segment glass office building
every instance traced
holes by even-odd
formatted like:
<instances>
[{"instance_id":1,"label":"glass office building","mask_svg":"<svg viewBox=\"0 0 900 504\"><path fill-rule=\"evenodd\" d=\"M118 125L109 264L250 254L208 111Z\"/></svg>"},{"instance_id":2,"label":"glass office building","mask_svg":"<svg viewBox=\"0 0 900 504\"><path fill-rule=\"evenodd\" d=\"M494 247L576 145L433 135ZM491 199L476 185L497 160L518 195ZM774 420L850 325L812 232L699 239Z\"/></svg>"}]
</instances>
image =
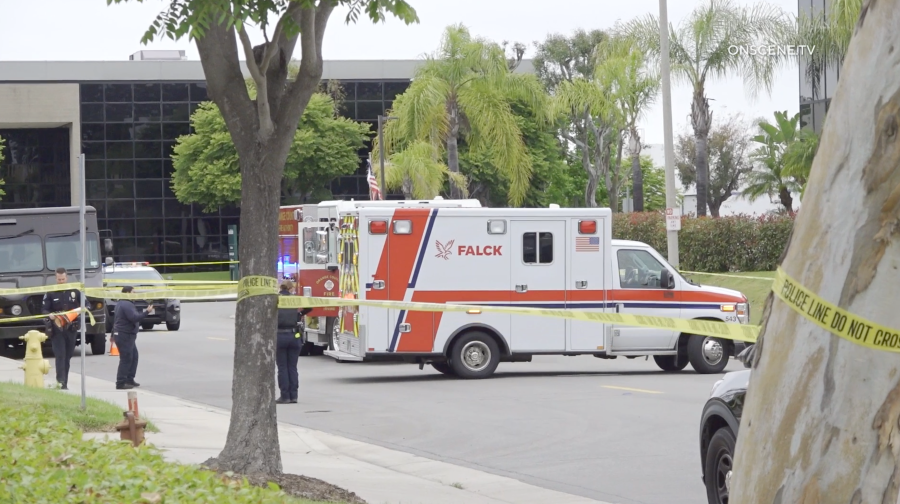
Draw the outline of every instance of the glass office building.
<instances>
[{"instance_id":1,"label":"glass office building","mask_svg":"<svg viewBox=\"0 0 900 504\"><path fill-rule=\"evenodd\" d=\"M77 157L70 135L77 134L86 160L86 202L97 209L99 228L108 230L114 241L116 261L148 261L152 263L174 263L224 261L228 259L227 232L229 224L238 224L239 207L222 207L211 213L204 213L199 205L186 205L177 201L170 185L173 167L170 156L177 137L191 133L190 115L208 96L204 80L95 80L66 83L77 86L79 125L36 127L32 124L16 127L0 116L0 136L6 140L5 159L0 166L0 178L6 181L0 209L77 205L77 167L70 169L72 156ZM377 131L377 117L391 107L394 98L408 87L414 62L406 64L400 78L363 79L339 78L346 98L341 111L345 117L370 124L373 132ZM334 180L330 188L335 199L369 199L365 162L372 146L370 142L360 152L360 166L355 174ZM155 64L193 64L199 66L199 62L151 62ZM333 73L344 74L352 73L352 68L345 68ZM0 92L4 84L2 67L0 63ZM148 64L133 61L131 65Z\"/></svg>"},{"instance_id":2,"label":"glass office building","mask_svg":"<svg viewBox=\"0 0 900 504\"><path fill-rule=\"evenodd\" d=\"M811 127L817 132L821 133L825 116L837 87L840 68L835 65L825 65L817 77L811 77L808 63L801 59L799 74L800 121L802 127ZM824 17L829 14L831 0L798 0L799 15L811 17L815 16Z\"/></svg>"}]
</instances>

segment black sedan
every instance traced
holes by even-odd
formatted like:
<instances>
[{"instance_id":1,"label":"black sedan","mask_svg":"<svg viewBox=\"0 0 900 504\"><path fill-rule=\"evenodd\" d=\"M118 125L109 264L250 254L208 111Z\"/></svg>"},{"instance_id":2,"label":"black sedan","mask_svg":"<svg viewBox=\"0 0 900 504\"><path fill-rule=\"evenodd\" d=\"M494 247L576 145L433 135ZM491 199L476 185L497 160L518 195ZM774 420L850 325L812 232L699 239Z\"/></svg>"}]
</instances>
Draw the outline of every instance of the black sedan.
<instances>
[{"instance_id":1,"label":"black sedan","mask_svg":"<svg viewBox=\"0 0 900 504\"><path fill-rule=\"evenodd\" d=\"M702 479L706 487L708 504L729 504L730 481L733 464L735 446L751 370L747 369L726 374L714 384L709 398L703 408L700 425L700 448ZM736 358L742 361L746 367L750 367L754 347L752 344Z\"/></svg>"}]
</instances>

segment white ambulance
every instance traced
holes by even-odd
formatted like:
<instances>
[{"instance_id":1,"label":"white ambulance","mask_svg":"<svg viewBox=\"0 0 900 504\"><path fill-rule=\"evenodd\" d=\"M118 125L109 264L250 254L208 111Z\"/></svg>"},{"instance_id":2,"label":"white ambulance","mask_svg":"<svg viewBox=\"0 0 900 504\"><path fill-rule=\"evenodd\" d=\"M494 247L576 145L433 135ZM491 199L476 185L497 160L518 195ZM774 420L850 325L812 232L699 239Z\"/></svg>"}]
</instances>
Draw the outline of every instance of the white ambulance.
<instances>
[{"instance_id":1,"label":"white ambulance","mask_svg":"<svg viewBox=\"0 0 900 504\"><path fill-rule=\"evenodd\" d=\"M341 296L349 299L566 309L749 323L749 305L745 295L733 290L694 284L680 275L659 253L644 243L611 239L612 212L602 208L491 208L455 206L448 200L401 206L360 206L347 201L334 204L340 229L338 238ZM660 369L677 372L690 363L698 373L720 373L736 350L733 341L656 329L526 315L485 312L475 309L465 312L422 312L361 306L341 308L336 349L324 352L338 361L401 361L431 365L440 372L464 378L483 378L492 375L499 362L529 362L535 354L590 355L601 358L653 356Z\"/></svg>"}]
</instances>

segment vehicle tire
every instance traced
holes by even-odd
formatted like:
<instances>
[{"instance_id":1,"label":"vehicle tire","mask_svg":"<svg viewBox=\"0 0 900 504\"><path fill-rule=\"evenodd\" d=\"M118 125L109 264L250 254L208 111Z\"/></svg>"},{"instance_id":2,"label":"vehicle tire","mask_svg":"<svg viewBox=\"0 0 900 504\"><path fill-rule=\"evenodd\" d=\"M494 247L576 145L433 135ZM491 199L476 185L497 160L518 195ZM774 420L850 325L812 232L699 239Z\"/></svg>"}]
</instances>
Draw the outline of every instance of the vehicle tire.
<instances>
[{"instance_id":1,"label":"vehicle tire","mask_svg":"<svg viewBox=\"0 0 900 504\"><path fill-rule=\"evenodd\" d=\"M111 314L107 312L105 326L105 332L109 334L113 334L114 324L114 316Z\"/></svg>"},{"instance_id":2,"label":"vehicle tire","mask_svg":"<svg viewBox=\"0 0 900 504\"><path fill-rule=\"evenodd\" d=\"M5 348L6 353L10 359L19 360L23 360L26 355L26 344L15 344L10 347Z\"/></svg>"},{"instance_id":3,"label":"vehicle tire","mask_svg":"<svg viewBox=\"0 0 900 504\"><path fill-rule=\"evenodd\" d=\"M736 443L735 437L730 428L722 427L714 433L707 448L704 480L707 492L708 504L729 504L729 490L726 485L726 478L729 472L733 469L734 451Z\"/></svg>"},{"instance_id":4,"label":"vehicle tire","mask_svg":"<svg viewBox=\"0 0 900 504\"><path fill-rule=\"evenodd\" d=\"M310 356L315 345L310 342L306 341L302 343L301 348L299 354L301 356Z\"/></svg>"},{"instance_id":5,"label":"vehicle tire","mask_svg":"<svg viewBox=\"0 0 900 504\"><path fill-rule=\"evenodd\" d=\"M168 331L178 331L180 327L180 320L173 322L166 322L166 327Z\"/></svg>"},{"instance_id":6,"label":"vehicle tire","mask_svg":"<svg viewBox=\"0 0 900 504\"><path fill-rule=\"evenodd\" d=\"M726 347L722 340L712 337L697 335L691 335L688 343L687 352L690 363L697 373L704 374L710 374L722 372L728 363L728 356L726 353Z\"/></svg>"},{"instance_id":7,"label":"vehicle tire","mask_svg":"<svg viewBox=\"0 0 900 504\"><path fill-rule=\"evenodd\" d=\"M106 352L106 334L96 334L92 335L90 344L91 350L92 355L104 355Z\"/></svg>"},{"instance_id":8,"label":"vehicle tire","mask_svg":"<svg viewBox=\"0 0 900 504\"><path fill-rule=\"evenodd\" d=\"M481 379L490 376L495 370L499 362L500 355L497 343L489 335L479 332L470 332L462 336L454 343L450 360L450 366L458 377L466 379Z\"/></svg>"},{"instance_id":9,"label":"vehicle tire","mask_svg":"<svg viewBox=\"0 0 900 504\"><path fill-rule=\"evenodd\" d=\"M141 323L141 328L144 330L149 330L153 328L155 324L151 323Z\"/></svg>"},{"instance_id":10,"label":"vehicle tire","mask_svg":"<svg viewBox=\"0 0 900 504\"><path fill-rule=\"evenodd\" d=\"M682 355L654 355L654 359L659 368L664 371L671 372L681 371L688 365L688 359Z\"/></svg>"},{"instance_id":11,"label":"vehicle tire","mask_svg":"<svg viewBox=\"0 0 900 504\"><path fill-rule=\"evenodd\" d=\"M454 371L451 365L447 362L432 362L431 365L434 369L445 375L451 376L455 375Z\"/></svg>"}]
</instances>

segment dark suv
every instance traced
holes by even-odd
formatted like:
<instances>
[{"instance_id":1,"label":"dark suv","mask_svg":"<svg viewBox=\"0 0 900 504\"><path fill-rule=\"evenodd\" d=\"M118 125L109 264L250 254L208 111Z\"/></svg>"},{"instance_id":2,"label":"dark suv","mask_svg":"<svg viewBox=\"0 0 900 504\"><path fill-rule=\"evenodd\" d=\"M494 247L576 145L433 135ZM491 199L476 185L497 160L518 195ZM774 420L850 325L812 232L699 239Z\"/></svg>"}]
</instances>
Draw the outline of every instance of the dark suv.
<instances>
[{"instance_id":1,"label":"dark suv","mask_svg":"<svg viewBox=\"0 0 900 504\"><path fill-rule=\"evenodd\" d=\"M713 385L710 396L703 408L700 425L700 448L702 479L706 487L708 504L729 504L730 481L733 464L735 446L751 370L747 369L727 373ZM750 345L737 357L749 369L755 345Z\"/></svg>"}]
</instances>

